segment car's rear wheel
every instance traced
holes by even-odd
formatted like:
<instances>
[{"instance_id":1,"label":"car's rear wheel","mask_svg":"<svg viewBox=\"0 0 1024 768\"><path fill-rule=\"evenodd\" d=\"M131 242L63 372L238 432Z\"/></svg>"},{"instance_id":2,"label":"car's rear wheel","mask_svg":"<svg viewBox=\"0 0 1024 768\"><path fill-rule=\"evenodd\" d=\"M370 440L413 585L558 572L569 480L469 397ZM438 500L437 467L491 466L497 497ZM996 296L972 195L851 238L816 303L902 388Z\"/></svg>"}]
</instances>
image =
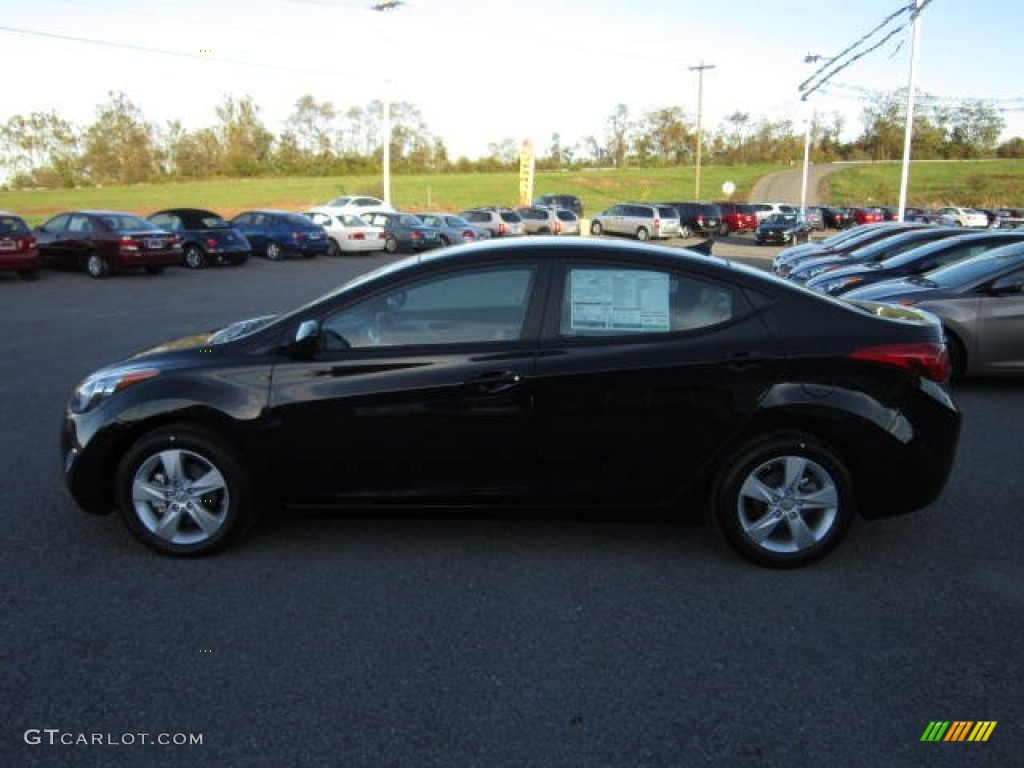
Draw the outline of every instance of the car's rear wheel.
<instances>
[{"instance_id":1,"label":"car's rear wheel","mask_svg":"<svg viewBox=\"0 0 1024 768\"><path fill-rule=\"evenodd\" d=\"M110 272L109 264L106 258L100 254L94 252L89 254L86 259L86 270L91 277L98 279L108 276Z\"/></svg>"},{"instance_id":2,"label":"car's rear wheel","mask_svg":"<svg viewBox=\"0 0 1024 768\"><path fill-rule=\"evenodd\" d=\"M853 517L852 479L845 463L835 451L816 439L804 434L776 434L748 444L727 463L714 489L712 508L717 527L736 551L759 565L787 568L806 565L822 557L838 544L848 529Z\"/></svg>"},{"instance_id":3,"label":"car's rear wheel","mask_svg":"<svg viewBox=\"0 0 1024 768\"><path fill-rule=\"evenodd\" d=\"M270 242L266 245L265 252L266 258L273 261L277 261L283 259L283 250L279 244L274 242Z\"/></svg>"},{"instance_id":4,"label":"car's rear wheel","mask_svg":"<svg viewBox=\"0 0 1024 768\"><path fill-rule=\"evenodd\" d=\"M686 239L692 236L692 232L688 225L681 225L679 232L679 238Z\"/></svg>"},{"instance_id":5,"label":"car's rear wheel","mask_svg":"<svg viewBox=\"0 0 1024 768\"><path fill-rule=\"evenodd\" d=\"M639 227L636 231L635 235L637 240L643 242L647 242L650 238L650 234L648 229L644 227Z\"/></svg>"},{"instance_id":6,"label":"car's rear wheel","mask_svg":"<svg viewBox=\"0 0 1024 768\"><path fill-rule=\"evenodd\" d=\"M231 452L204 430L185 425L164 428L142 437L124 456L116 470L116 485L119 511L131 532L145 545L161 553L179 556L193 556L210 554L224 547L245 528L250 519L249 493L244 473Z\"/></svg>"},{"instance_id":7,"label":"car's rear wheel","mask_svg":"<svg viewBox=\"0 0 1024 768\"><path fill-rule=\"evenodd\" d=\"M339 245L337 241L333 238L328 238L328 244L327 257L337 257L341 255L341 250Z\"/></svg>"},{"instance_id":8,"label":"car's rear wheel","mask_svg":"<svg viewBox=\"0 0 1024 768\"><path fill-rule=\"evenodd\" d=\"M590 230L591 234L595 236L599 236L603 234L603 227L601 223L597 221L591 222Z\"/></svg>"},{"instance_id":9,"label":"car's rear wheel","mask_svg":"<svg viewBox=\"0 0 1024 768\"><path fill-rule=\"evenodd\" d=\"M392 235L387 235L385 242L385 249L387 253L391 254L395 254L399 250L399 246L398 241L396 237Z\"/></svg>"},{"instance_id":10,"label":"car's rear wheel","mask_svg":"<svg viewBox=\"0 0 1024 768\"><path fill-rule=\"evenodd\" d=\"M184 247L183 258L185 266L191 269L202 269L205 265L205 261L202 249L198 246L194 244L189 244Z\"/></svg>"},{"instance_id":11,"label":"car's rear wheel","mask_svg":"<svg viewBox=\"0 0 1024 768\"><path fill-rule=\"evenodd\" d=\"M723 237L730 235L730 229L727 223L723 222L720 226L719 231L719 235Z\"/></svg>"}]
</instances>

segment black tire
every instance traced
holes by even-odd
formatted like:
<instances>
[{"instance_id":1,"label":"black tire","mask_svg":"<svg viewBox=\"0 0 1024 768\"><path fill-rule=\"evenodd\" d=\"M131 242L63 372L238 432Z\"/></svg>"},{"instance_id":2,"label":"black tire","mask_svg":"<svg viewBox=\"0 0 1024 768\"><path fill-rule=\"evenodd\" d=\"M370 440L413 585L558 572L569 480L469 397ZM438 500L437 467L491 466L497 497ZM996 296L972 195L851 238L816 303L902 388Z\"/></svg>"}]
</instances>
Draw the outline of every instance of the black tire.
<instances>
[{"instance_id":1,"label":"black tire","mask_svg":"<svg viewBox=\"0 0 1024 768\"><path fill-rule=\"evenodd\" d=\"M332 258L337 257L341 255L341 250L339 245L337 241L333 238L328 238L328 245L327 256Z\"/></svg>"},{"instance_id":2,"label":"black tire","mask_svg":"<svg viewBox=\"0 0 1024 768\"><path fill-rule=\"evenodd\" d=\"M636 231L635 236L638 241L643 242L647 242L650 238L650 234L649 230L645 227L639 227Z\"/></svg>"},{"instance_id":3,"label":"black tire","mask_svg":"<svg viewBox=\"0 0 1024 768\"><path fill-rule=\"evenodd\" d=\"M450 246L451 242L447 235L441 234L439 237L442 246Z\"/></svg>"},{"instance_id":4,"label":"black tire","mask_svg":"<svg viewBox=\"0 0 1024 768\"><path fill-rule=\"evenodd\" d=\"M397 238L393 235L387 235L385 241L385 248L386 252L390 254L394 254L398 252L399 248L399 244Z\"/></svg>"},{"instance_id":5,"label":"black tire","mask_svg":"<svg viewBox=\"0 0 1024 768\"><path fill-rule=\"evenodd\" d=\"M107 277L110 273L110 267L106 257L97 253L93 252L86 255L85 268L89 275L95 279L101 279Z\"/></svg>"},{"instance_id":6,"label":"black tire","mask_svg":"<svg viewBox=\"0 0 1024 768\"><path fill-rule=\"evenodd\" d=\"M250 508L250 493L244 473L231 451L205 430L187 424L162 428L140 438L128 451L118 465L115 477L118 509L131 533L146 546L163 554L185 557L211 554L222 549L249 526L253 518ZM194 484L199 479L207 479L202 485Z\"/></svg>"},{"instance_id":7,"label":"black tire","mask_svg":"<svg viewBox=\"0 0 1024 768\"><path fill-rule=\"evenodd\" d=\"M265 248L265 254L266 258L272 261L278 261L282 259L284 255L283 250L280 245L274 242L268 242Z\"/></svg>"},{"instance_id":8,"label":"black tire","mask_svg":"<svg viewBox=\"0 0 1024 768\"><path fill-rule=\"evenodd\" d=\"M854 516L852 482L849 470L836 452L819 440L805 434L787 433L767 436L747 444L726 463L714 487L712 511L716 525L729 543L739 554L760 565L779 568L792 568L807 565L823 557L839 543L847 531Z\"/></svg>"},{"instance_id":9,"label":"black tire","mask_svg":"<svg viewBox=\"0 0 1024 768\"><path fill-rule=\"evenodd\" d=\"M678 236L683 239L689 239L692 235L692 231L688 225L681 225Z\"/></svg>"},{"instance_id":10,"label":"black tire","mask_svg":"<svg viewBox=\"0 0 1024 768\"><path fill-rule=\"evenodd\" d=\"M597 221L591 222L590 230L591 234L595 236L599 236L603 234L603 227L601 223Z\"/></svg>"},{"instance_id":11,"label":"black tire","mask_svg":"<svg viewBox=\"0 0 1024 768\"><path fill-rule=\"evenodd\" d=\"M183 253L183 262L186 267L192 269L202 269L205 265L205 258L202 249L196 244L190 243L185 246Z\"/></svg>"}]
</instances>

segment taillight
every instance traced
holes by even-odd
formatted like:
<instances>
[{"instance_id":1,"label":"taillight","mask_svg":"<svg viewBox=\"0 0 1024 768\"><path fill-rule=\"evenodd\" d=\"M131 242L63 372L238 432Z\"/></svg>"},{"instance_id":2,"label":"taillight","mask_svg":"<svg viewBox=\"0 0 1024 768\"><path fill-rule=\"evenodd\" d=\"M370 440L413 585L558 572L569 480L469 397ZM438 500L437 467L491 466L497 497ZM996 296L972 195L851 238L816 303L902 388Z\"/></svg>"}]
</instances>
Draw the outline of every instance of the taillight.
<instances>
[{"instance_id":1,"label":"taillight","mask_svg":"<svg viewBox=\"0 0 1024 768\"><path fill-rule=\"evenodd\" d=\"M852 359L883 364L909 371L936 382L946 381L951 372L950 363L945 344L939 343L907 343L865 347L854 351L848 356Z\"/></svg>"},{"instance_id":2,"label":"taillight","mask_svg":"<svg viewBox=\"0 0 1024 768\"><path fill-rule=\"evenodd\" d=\"M503 236L508 234L508 227L506 223L502 221L498 225L498 235Z\"/></svg>"},{"instance_id":3,"label":"taillight","mask_svg":"<svg viewBox=\"0 0 1024 768\"><path fill-rule=\"evenodd\" d=\"M33 235L27 235L20 239L19 249L29 250L37 246L37 238Z\"/></svg>"},{"instance_id":4,"label":"taillight","mask_svg":"<svg viewBox=\"0 0 1024 768\"><path fill-rule=\"evenodd\" d=\"M422 232L414 230L410 235L411 239L416 240L421 240L425 237Z\"/></svg>"},{"instance_id":5,"label":"taillight","mask_svg":"<svg viewBox=\"0 0 1024 768\"><path fill-rule=\"evenodd\" d=\"M704 218L702 214L698 214L696 218L697 223L698 227L703 227L704 225Z\"/></svg>"},{"instance_id":6,"label":"taillight","mask_svg":"<svg viewBox=\"0 0 1024 768\"><path fill-rule=\"evenodd\" d=\"M553 225L553 233L557 235L562 233L563 227L561 221L556 220Z\"/></svg>"},{"instance_id":7,"label":"taillight","mask_svg":"<svg viewBox=\"0 0 1024 768\"><path fill-rule=\"evenodd\" d=\"M213 248L217 248L219 244L217 240L212 237L208 237L205 242L206 247L211 249Z\"/></svg>"},{"instance_id":8,"label":"taillight","mask_svg":"<svg viewBox=\"0 0 1024 768\"><path fill-rule=\"evenodd\" d=\"M465 241L473 241L475 238L473 232L470 230L464 230L461 234L462 239Z\"/></svg>"},{"instance_id":9,"label":"taillight","mask_svg":"<svg viewBox=\"0 0 1024 768\"><path fill-rule=\"evenodd\" d=\"M119 244L119 250L123 253L133 253L139 251L139 244L136 240L129 236L126 235L121 237Z\"/></svg>"},{"instance_id":10,"label":"taillight","mask_svg":"<svg viewBox=\"0 0 1024 768\"><path fill-rule=\"evenodd\" d=\"M298 241L304 239L304 233L298 231L294 231L290 234L292 239Z\"/></svg>"},{"instance_id":11,"label":"taillight","mask_svg":"<svg viewBox=\"0 0 1024 768\"><path fill-rule=\"evenodd\" d=\"M364 240L366 235L362 232L355 232L353 233L349 233L348 238L351 240Z\"/></svg>"}]
</instances>

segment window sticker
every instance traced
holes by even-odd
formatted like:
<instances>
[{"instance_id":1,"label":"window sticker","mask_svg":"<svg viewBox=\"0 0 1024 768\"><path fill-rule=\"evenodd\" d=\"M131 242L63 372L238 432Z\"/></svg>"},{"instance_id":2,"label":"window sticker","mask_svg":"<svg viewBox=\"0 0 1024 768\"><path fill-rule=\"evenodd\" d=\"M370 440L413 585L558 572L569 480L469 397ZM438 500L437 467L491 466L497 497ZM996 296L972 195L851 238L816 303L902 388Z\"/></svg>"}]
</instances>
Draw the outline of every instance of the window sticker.
<instances>
[{"instance_id":1,"label":"window sticker","mask_svg":"<svg viewBox=\"0 0 1024 768\"><path fill-rule=\"evenodd\" d=\"M575 269L570 272L571 331L665 332L669 331L669 274L658 272L634 270Z\"/></svg>"}]
</instances>

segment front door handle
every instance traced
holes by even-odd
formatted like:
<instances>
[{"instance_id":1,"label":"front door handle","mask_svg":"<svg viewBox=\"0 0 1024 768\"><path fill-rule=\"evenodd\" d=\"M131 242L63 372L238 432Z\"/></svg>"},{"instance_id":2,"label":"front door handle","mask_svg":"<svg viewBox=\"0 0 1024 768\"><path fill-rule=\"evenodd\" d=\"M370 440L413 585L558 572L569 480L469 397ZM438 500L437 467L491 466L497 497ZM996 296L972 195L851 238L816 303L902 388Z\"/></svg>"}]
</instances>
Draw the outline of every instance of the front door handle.
<instances>
[{"instance_id":1,"label":"front door handle","mask_svg":"<svg viewBox=\"0 0 1024 768\"><path fill-rule=\"evenodd\" d=\"M521 374L511 371L492 371L472 378L466 381L466 385L477 389L488 394L496 394L507 390L520 384L522 380Z\"/></svg>"}]
</instances>

